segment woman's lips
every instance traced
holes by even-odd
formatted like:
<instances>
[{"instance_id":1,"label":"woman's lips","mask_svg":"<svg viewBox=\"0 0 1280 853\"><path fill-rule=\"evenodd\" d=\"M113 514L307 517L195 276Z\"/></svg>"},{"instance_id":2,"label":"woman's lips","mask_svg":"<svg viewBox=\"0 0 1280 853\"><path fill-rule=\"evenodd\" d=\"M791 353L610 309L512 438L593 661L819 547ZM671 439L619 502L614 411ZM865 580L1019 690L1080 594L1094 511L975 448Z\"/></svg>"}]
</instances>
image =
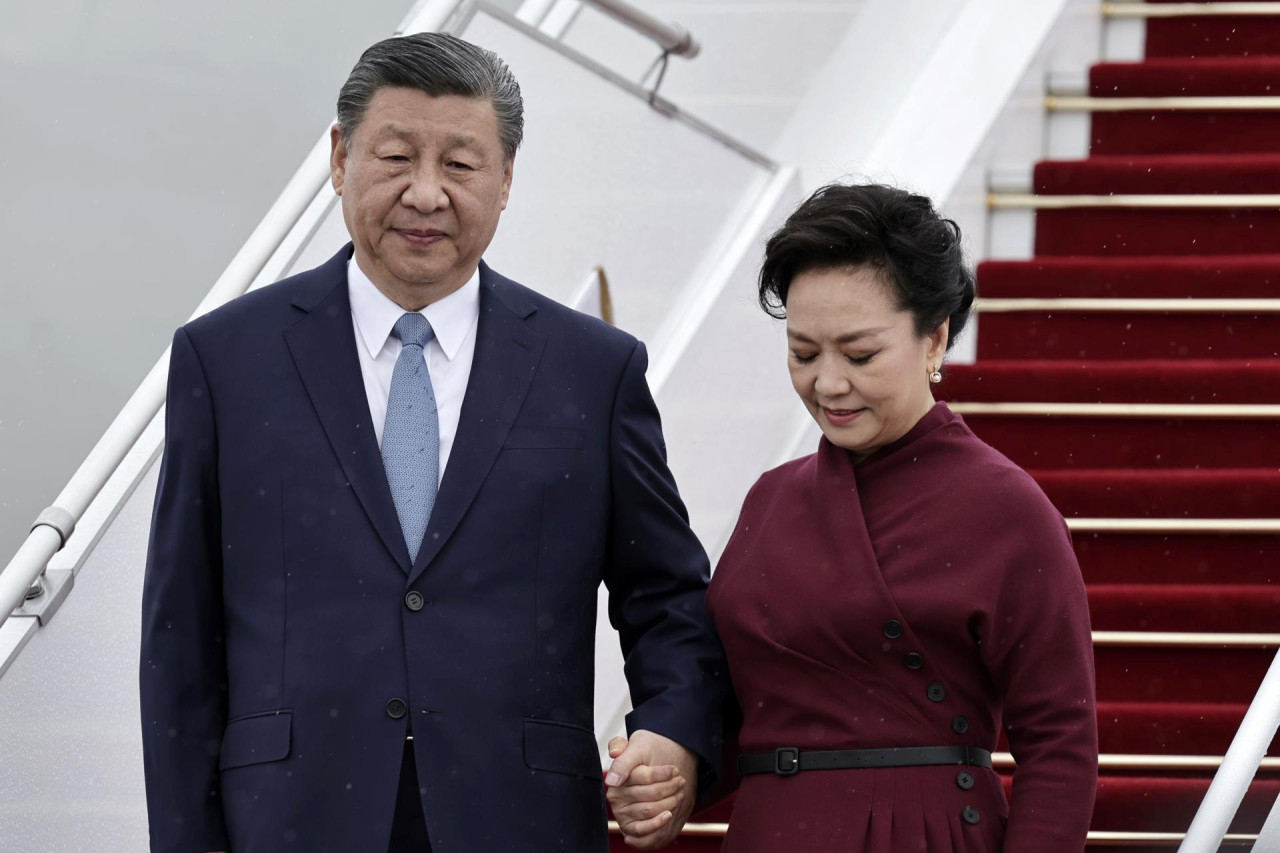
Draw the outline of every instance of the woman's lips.
<instances>
[{"instance_id":1,"label":"woman's lips","mask_svg":"<svg viewBox=\"0 0 1280 853\"><path fill-rule=\"evenodd\" d=\"M829 422L837 426L842 426L850 424L858 418L866 409L833 409L822 406L822 411Z\"/></svg>"}]
</instances>

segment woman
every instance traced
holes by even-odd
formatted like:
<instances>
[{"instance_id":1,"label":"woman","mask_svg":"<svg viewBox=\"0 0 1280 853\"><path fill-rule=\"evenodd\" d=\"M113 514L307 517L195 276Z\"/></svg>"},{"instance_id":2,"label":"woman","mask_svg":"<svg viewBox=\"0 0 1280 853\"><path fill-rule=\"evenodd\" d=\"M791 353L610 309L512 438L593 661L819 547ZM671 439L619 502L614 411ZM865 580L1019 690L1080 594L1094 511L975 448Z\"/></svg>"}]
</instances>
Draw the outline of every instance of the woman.
<instances>
[{"instance_id":1,"label":"woman","mask_svg":"<svg viewBox=\"0 0 1280 853\"><path fill-rule=\"evenodd\" d=\"M960 851L1047 853L1083 850L1095 792L1097 743L1091 637L1084 586L1062 519L1030 477L972 433L961 418L931 397L945 353L966 323L974 294L973 277L963 264L958 226L938 216L927 199L888 187L831 185L810 197L768 242L759 285L762 306L787 323L790 372L795 391L823 432L818 452L768 472L752 488L710 586L707 603L725 647L742 716L738 762L740 785L724 849L732 853ZM609 789L618 815L649 815L669 788L653 785ZM1010 805L990 761L1002 724L1017 764Z\"/></svg>"}]
</instances>

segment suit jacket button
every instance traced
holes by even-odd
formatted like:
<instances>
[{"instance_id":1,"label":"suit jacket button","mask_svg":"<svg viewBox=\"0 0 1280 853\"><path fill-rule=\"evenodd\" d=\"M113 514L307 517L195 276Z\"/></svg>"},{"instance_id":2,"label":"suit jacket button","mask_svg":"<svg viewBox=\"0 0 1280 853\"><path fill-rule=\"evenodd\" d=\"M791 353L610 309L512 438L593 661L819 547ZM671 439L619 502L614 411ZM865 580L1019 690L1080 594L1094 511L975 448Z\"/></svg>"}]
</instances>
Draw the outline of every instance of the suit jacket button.
<instances>
[{"instance_id":1,"label":"suit jacket button","mask_svg":"<svg viewBox=\"0 0 1280 853\"><path fill-rule=\"evenodd\" d=\"M424 605L424 597L418 591L410 591L405 598L405 605L411 611L416 612L421 610Z\"/></svg>"},{"instance_id":2,"label":"suit jacket button","mask_svg":"<svg viewBox=\"0 0 1280 853\"><path fill-rule=\"evenodd\" d=\"M966 717L962 715L958 715L953 718L952 723L953 731L959 734L963 734L968 730L969 725Z\"/></svg>"},{"instance_id":3,"label":"suit jacket button","mask_svg":"<svg viewBox=\"0 0 1280 853\"><path fill-rule=\"evenodd\" d=\"M907 668L913 670L918 670L922 668L924 664L924 658L919 653L913 652L909 652L904 657L904 663Z\"/></svg>"},{"instance_id":4,"label":"suit jacket button","mask_svg":"<svg viewBox=\"0 0 1280 853\"><path fill-rule=\"evenodd\" d=\"M394 698L386 703L386 713L391 719L398 720L404 717L407 712L407 705L402 699Z\"/></svg>"},{"instance_id":5,"label":"suit jacket button","mask_svg":"<svg viewBox=\"0 0 1280 853\"><path fill-rule=\"evenodd\" d=\"M961 771L956 778L956 783L959 788L963 790L969 790L973 788L975 783L973 775L967 771Z\"/></svg>"},{"instance_id":6,"label":"suit jacket button","mask_svg":"<svg viewBox=\"0 0 1280 853\"><path fill-rule=\"evenodd\" d=\"M967 823L971 825L975 825L979 823L980 817L978 810L972 807L966 807L962 813L962 819Z\"/></svg>"},{"instance_id":7,"label":"suit jacket button","mask_svg":"<svg viewBox=\"0 0 1280 853\"><path fill-rule=\"evenodd\" d=\"M941 702L946 698L947 692L944 685L936 682L929 685L927 689L927 695L930 700L934 702Z\"/></svg>"},{"instance_id":8,"label":"suit jacket button","mask_svg":"<svg viewBox=\"0 0 1280 853\"><path fill-rule=\"evenodd\" d=\"M883 632L886 637L890 639L896 639L902 636L903 628L900 622L891 618L883 624Z\"/></svg>"}]
</instances>

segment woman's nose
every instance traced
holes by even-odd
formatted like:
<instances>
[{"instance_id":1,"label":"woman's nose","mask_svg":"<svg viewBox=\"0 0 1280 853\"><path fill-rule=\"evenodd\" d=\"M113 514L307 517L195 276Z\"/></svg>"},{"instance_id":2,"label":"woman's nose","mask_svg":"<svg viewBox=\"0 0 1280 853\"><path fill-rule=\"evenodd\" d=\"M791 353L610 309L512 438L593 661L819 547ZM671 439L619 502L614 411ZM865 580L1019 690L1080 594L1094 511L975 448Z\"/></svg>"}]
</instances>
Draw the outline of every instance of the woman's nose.
<instances>
[{"instance_id":1,"label":"woman's nose","mask_svg":"<svg viewBox=\"0 0 1280 853\"><path fill-rule=\"evenodd\" d=\"M848 392L850 385L839 366L830 359L819 358L815 380L815 389L820 396L828 397L842 395Z\"/></svg>"}]
</instances>

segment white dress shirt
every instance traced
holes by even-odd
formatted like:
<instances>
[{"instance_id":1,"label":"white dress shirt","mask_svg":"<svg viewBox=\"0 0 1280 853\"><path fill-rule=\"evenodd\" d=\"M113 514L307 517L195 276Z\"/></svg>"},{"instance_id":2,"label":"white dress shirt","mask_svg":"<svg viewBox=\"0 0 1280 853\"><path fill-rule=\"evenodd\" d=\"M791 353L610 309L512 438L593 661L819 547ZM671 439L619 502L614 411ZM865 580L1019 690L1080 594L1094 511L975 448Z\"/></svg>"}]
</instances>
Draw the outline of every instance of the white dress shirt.
<instances>
[{"instance_id":1,"label":"white dress shirt","mask_svg":"<svg viewBox=\"0 0 1280 853\"><path fill-rule=\"evenodd\" d=\"M479 313L479 276L478 269L461 289L419 311L428 320L435 334L425 349L424 356L437 404L439 427L439 474L442 480L458 428L461 409L474 357ZM402 349L400 340L391 334L395 324L406 311L379 290L360 268L353 256L348 265L348 286L360 366L377 441L381 445L394 366Z\"/></svg>"}]
</instances>

